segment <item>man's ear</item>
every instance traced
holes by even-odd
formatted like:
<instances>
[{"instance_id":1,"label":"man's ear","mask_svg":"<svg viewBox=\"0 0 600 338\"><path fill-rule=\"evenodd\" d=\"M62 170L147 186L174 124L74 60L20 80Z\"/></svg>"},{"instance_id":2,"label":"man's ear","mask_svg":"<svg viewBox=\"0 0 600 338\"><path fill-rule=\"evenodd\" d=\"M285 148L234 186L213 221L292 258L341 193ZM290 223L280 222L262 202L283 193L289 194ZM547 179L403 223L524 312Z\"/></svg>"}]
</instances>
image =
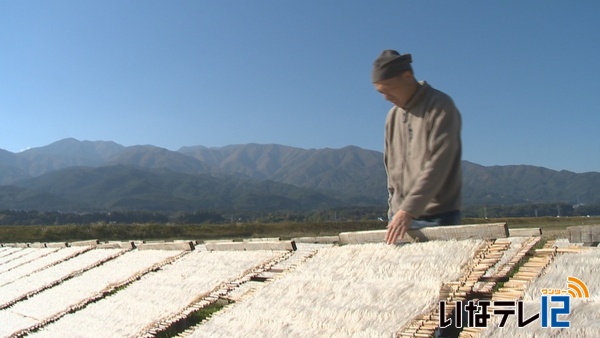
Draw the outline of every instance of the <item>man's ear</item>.
<instances>
[{"instance_id":1,"label":"man's ear","mask_svg":"<svg viewBox=\"0 0 600 338\"><path fill-rule=\"evenodd\" d=\"M414 74L411 70L405 72L401 75L403 79L404 80L408 80L410 81L415 79Z\"/></svg>"}]
</instances>

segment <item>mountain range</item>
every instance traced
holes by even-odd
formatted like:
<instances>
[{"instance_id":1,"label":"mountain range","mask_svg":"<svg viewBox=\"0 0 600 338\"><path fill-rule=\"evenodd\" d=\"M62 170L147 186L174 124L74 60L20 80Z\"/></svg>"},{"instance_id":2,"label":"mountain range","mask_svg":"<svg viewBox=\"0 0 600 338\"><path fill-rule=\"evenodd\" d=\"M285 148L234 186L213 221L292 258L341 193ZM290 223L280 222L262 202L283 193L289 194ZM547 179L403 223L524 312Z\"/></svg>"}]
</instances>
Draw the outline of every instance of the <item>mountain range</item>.
<instances>
[{"instance_id":1,"label":"mountain range","mask_svg":"<svg viewBox=\"0 0 600 338\"><path fill-rule=\"evenodd\" d=\"M199 146L186 147L173 151L150 145L142 145L126 147L110 141L80 141L69 137L46 146L15 153L0 149L0 209L92 211L139 210L168 212L202 210L305 210L349 206L385 206L387 200L386 177L381 152L350 146L339 149L304 149L274 144L249 144L210 148ZM600 204L600 172L576 173L525 165L486 167L463 160L464 190L464 205L476 205L544 203Z\"/></svg>"}]
</instances>

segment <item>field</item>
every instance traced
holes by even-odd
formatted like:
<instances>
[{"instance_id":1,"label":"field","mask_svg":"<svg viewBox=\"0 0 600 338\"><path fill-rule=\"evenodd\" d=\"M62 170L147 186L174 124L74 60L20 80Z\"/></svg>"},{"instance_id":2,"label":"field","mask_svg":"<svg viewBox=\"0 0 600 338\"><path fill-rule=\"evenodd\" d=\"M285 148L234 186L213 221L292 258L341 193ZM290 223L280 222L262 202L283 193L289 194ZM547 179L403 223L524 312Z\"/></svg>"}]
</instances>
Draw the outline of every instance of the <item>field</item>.
<instances>
[{"instance_id":1,"label":"field","mask_svg":"<svg viewBox=\"0 0 600 338\"><path fill-rule=\"evenodd\" d=\"M249 223L187 225L147 224L108 224L78 225L74 224L47 226L0 226L0 242L4 243L17 242L55 242L97 239L101 241L118 240L159 240L192 239L200 241L214 239L237 239L257 237L277 237L284 239L306 236L321 236L336 235L341 232L352 231L385 229L387 222L375 221L334 221L313 223L309 222ZM538 227L542 229L543 237L551 239L567 237L566 228L570 226L600 224L600 217L541 217L539 218L499 218L481 219L471 218L463 219L463 224L476 224L506 222L510 228L533 227Z\"/></svg>"}]
</instances>

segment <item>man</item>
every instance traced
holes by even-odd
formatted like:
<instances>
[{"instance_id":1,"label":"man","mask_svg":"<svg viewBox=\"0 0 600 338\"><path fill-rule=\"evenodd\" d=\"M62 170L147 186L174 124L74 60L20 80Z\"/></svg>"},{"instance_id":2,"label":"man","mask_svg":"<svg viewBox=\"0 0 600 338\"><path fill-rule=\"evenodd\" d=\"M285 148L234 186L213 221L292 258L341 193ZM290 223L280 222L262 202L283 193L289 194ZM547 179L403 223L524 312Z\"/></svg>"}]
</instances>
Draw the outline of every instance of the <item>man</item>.
<instances>
[{"instance_id":1,"label":"man","mask_svg":"<svg viewBox=\"0 0 600 338\"><path fill-rule=\"evenodd\" d=\"M389 101L394 104L387 116L385 130L384 162L388 178L389 204L389 222L385 240L387 244L393 244L405 234L411 227L460 224L462 174L461 169L461 116L452 99L447 95L433 88L424 81L418 82L415 78L411 64L413 59L409 53L403 55L393 50L384 50L374 63L372 74L372 81L376 89Z\"/></svg>"}]
</instances>

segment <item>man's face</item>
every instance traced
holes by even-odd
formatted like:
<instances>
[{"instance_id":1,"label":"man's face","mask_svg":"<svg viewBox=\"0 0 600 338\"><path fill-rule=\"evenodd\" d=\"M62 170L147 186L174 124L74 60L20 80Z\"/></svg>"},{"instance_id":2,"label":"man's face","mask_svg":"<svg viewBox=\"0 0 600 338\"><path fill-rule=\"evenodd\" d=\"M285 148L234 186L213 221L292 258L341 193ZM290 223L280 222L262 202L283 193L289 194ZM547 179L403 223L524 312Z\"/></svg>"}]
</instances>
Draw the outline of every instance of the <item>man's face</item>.
<instances>
[{"instance_id":1,"label":"man's face","mask_svg":"<svg viewBox=\"0 0 600 338\"><path fill-rule=\"evenodd\" d=\"M412 94L410 84L412 83L411 79L408 79L407 72L399 76L374 83L375 89L383 95L386 100L390 102L399 107L405 106L409 99Z\"/></svg>"}]
</instances>

